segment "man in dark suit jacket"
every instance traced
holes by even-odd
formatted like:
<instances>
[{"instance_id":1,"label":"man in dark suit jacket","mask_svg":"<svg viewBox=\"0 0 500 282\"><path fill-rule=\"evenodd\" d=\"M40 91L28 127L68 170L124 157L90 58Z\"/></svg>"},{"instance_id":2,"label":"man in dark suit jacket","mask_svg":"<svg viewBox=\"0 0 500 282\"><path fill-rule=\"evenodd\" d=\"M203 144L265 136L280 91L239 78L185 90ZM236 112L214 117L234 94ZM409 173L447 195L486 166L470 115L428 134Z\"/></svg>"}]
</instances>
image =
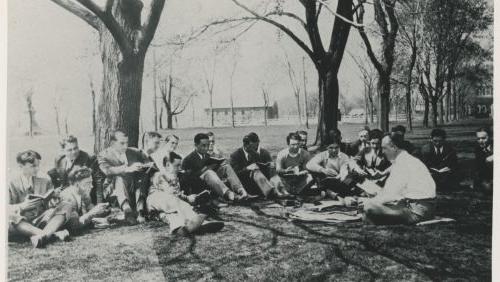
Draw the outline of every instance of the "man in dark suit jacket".
<instances>
[{"instance_id":1,"label":"man in dark suit jacket","mask_svg":"<svg viewBox=\"0 0 500 282\"><path fill-rule=\"evenodd\" d=\"M437 187L444 189L451 188L455 188L458 182L456 173L458 164L456 152L452 145L446 142L446 132L442 129L433 129L431 132L431 141L422 147L421 152L421 158L423 162L427 167L436 183Z\"/></svg>"},{"instance_id":2,"label":"man in dark suit jacket","mask_svg":"<svg viewBox=\"0 0 500 282\"><path fill-rule=\"evenodd\" d=\"M365 148L369 148L370 147L368 142L369 140L369 130L368 128L364 128L358 132L358 140L348 145L347 151L346 153L351 157L355 156Z\"/></svg>"},{"instance_id":3,"label":"man in dark suit jacket","mask_svg":"<svg viewBox=\"0 0 500 282\"><path fill-rule=\"evenodd\" d=\"M481 127L476 132L477 142L475 146L475 169L473 173L474 181L474 189L481 189L487 191L491 191L493 187L493 142L491 138L490 132L487 128Z\"/></svg>"},{"instance_id":4,"label":"man in dark suit jacket","mask_svg":"<svg viewBox=\"0 0 500 282\"><path fill-rule=\"evenodd\" d=\"M188 189L191 191L185 191L189 194L198 193L207 188L219 196L223 197L227 200L232 201L236 199L242 199L248 195L237 177L229 181L230 187L229 187L221 180L223 169L220 168L222 164L210 163L210 156L208 152L210 144L210 140L208 135L204 133L199 133L195 135L194 140L195 150L185 157L182 163L182 168L185 172L181 179L184 189ZM234 196L236 192L238 196Z\"/></svg>"},{"instance_id":5,"label":"man in dark suit jacket","mask_svg":"<svg viewBox=\"0 0 500 282\"><path fill-rule=\"evenodd\" d=\"M417 153L417 151L415 147L412 143L407 140L404 139L405 137L406 130L405 126L401 125L397 125L391 129L391 132L397 133L401 135L403 139L402 143L401 145L402 147L400 148L406 150L409 154L414 155L418 154Z\"/></svg>"},{"instance_id":6,"label":"man in dark suit jacket","mask_svg":"<svg viewBox=\"0 0 500 282\"><path fill-rule=\"evenodd\" d=\"M116 131L111 136L111 146L98 154L99 167L106 176L104 197L109 199L110 196L115 196L119 206L125 212L125 217L128 223L134 224L138 221L144 221L145 204L145 200L147 196L140 193L145 190L141 188L147 176L153 165L145 154L141 151L135 148L128 147L128 136L124 133L120 131Z\"/></svg>"},{"instance_id":7,"label":"man in dark suit jacket","mask_svg":"<svg viewBox=\"0 0 500 282\"><path fill-rule=\"evenodd\" d=\"M271 169L275 167L271 156L269 152L259 146L260 141L258 135L252 132L247 135L243 138L243 146L230 155L230 163L244 186L250 194L262 194L267 197L272 196L280 197L283 196L269 180L271 176Z\"/></svg>"},{"instance_id":8,"label":"man in dark suit jacket","mask_svg":"<svg viewBox=\"0 0 500 282\"><path fill-rule=\"evenodd\" d=\"M87 167L92 170L93 188L90 194L94 204L102 202L102 191L99 192L99 185L98 181L102 179L101 172L98 166L97 159L95 156L91 156L87 153L79 149L77 137L70 135L61 140L60 145L64 154L61 155L56 158L54 168L48 171L48 175L50 176L53 186L56 187L66 188L69 184L68 177L69 172L75 167Z\"/></svg>"}]
</instances>

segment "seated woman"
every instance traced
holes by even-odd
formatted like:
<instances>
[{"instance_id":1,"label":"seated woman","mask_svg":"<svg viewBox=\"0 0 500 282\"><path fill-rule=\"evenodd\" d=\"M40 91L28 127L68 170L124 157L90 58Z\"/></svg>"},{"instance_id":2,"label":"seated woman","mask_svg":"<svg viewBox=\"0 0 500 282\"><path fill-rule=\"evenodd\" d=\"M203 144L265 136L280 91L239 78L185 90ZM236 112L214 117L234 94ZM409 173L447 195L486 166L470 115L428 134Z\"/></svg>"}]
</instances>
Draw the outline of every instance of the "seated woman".
<instances>
[{"instance_id":1,"label":"seated woman","mask_svg":"<svg viewBox=\"0 0 500 282\"><path fill-rule=\"evenodd\" d=\"M381 141L383 137L383 132L378 129L370 130L369 137L369 146L363 149L353 158L355 161L352 172L355 174L358 182L362 183L366 180L373 182L379 186L383 186L387 177L389 174L391 164L383 153L381 147Z\"/></svg>"},{"instance_id":2,"label":"seated woman","mask_svg":"<svg viewBox=\"0 0 500 282\"><path fill-rule=\"evenodd\" d=\"M40 154L31 150L18 153L16 160L19 167L19 174L13 177L9 182L9 204L8 208L9 224L8 232L9 236L21 236L30 238L33 247L38 248L45 246L48 243L57 240L63 241L67 239L70 233L66 230L58 231L67 221L71 212L70 208L59 201L60 189L54 189L49 179L41 178L37 176L41 158Z\"/></svg>"},{"instance_id":3,"label":"seated woman","mask_svg":"<svg viewBox=\"0 0 500 282\"><path fill-rule=\"evenodd\" d=\"M168 160L165 164L165 169L163 173L157 172L153 177L152 184L147 201L147 206L150 213L158 213L161 221L169 224L171 234L184 235L192 233L216 232L223 228L224 223L218 221L204 222L208 215L196 213L192 205L196 203L196 195L192 195L186 196L180 189L178 174L181 166L181 157L174 152L170 152Z\"/></svg>"},{"instance_id":4,"label":"seated woman","mask_svg":"<svg viewBox=\"0 0 500 282\"><path fill-rule=\"evenodd\" d=\"M105 216L110 213L109 204L107 203L101 203L94 205L91 200L92 180L92 170L86 167L76 166L68 173L68 181L70 185L61 194L61 201L67 206L71 207L71 214L69 219L65 226L71 231L75 231L90 226L94 218Z\"/></svg>"}]
</instances>

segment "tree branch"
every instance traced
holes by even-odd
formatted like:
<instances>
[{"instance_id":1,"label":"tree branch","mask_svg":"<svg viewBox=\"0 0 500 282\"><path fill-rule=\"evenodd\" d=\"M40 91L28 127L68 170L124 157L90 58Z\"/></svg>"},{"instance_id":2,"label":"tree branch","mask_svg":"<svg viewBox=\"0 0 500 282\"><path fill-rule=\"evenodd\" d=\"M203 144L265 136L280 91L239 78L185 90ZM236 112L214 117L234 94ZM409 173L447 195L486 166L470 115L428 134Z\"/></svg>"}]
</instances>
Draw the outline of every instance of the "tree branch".
<instances>
[{"instance_id":1,"label":"tree branch","mask_svg":"<svg viewBox=\"0 0 500 282\"><path fill-rule=\"evenodd\" d=\"M100 26L101 22L97 16L85 8L80 5L78 5L71 1L67 0L50 0L54 3L58 5L83 20L92 27L97 30L99 29L99 24Z\"/></svg>"},{"instance_id":2,"label":"tree branch","mask_svg":"<svg viewBox=\"0 0 500 282\"><path fill-rule=\"evenodd\" d=\"M365 45L367 52L368 55L370 59L379 73L383 73L384 69L382 65L378 60L374 52L370 42L366 33L364 27L360 27L358 30L361 37ZM364 17L364 8L365 7L361 6L360 7L358 18L358 22L363 23Z\"/></svg>"},{"instance_id":3,"label":"tree branch","mask_svg":"<svg viewBox=\"0 0 500 282\"><path fill-rule=\"evenodd\" d=\"M345 17L333 11L325 1L321 0L317 0L317 2L318 2L324 6L332 15L341 19L345 22L348 23L357 28L360 28L364 26L361 22L361 24L348 19Z\"/></svg>"},{"instance_id":4,"label":"tree branch","mask_svg":"<svg viewBox=\"0 0 500 282\"><path fill-rule=\"evenodd\" d=\"M273 25L281 30L286 34L302 48L309 56L313 61L315 61L315 57L313 51L297 36L289 29L285 26L271 19L262 16L256 12L247 7L236 0L232 0L235 4L244 10L253 15L256 19L261 20L268 23Z\"/></svg>"},{"instance_id":5,"label":"tree branch","mask_svg":"<svg viewBox=\"0 0 500 282\"><path fill-rule=\"evenodd\" d=\"M143 35L142 39L140 43L140 51L144 53L146 52L153 38L155 33L165 4L165 0L153 0L151 4L150 11L145 23L142 29Z\"/></svg>"},{"instance_id":6,"label":"tree branch","mask_svg":"<svg viewBox=\"0 0 500 282\"><path fill-rule=\"evenodd\" d=\"M113 16L105 10L99 7L96 3L91 0L77 0L78 2L91 11L102 21L113 37L116 41L121 51L123 56L127 56L133 52L133 48L131 43L124 31ZM106 6L113 0L108 0Z\"/></svg>"}]
</instances>

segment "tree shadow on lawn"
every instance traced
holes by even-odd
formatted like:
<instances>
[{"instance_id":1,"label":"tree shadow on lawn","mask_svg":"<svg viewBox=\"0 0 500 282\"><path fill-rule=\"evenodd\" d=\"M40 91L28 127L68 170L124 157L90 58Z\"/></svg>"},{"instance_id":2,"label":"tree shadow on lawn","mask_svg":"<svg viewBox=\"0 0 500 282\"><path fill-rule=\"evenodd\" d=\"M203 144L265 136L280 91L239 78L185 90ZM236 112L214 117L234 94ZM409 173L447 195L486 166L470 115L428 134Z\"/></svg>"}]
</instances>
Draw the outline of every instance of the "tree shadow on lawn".
<instances>
[{"instance_id":1,"label":"tree shadow on lawn","mask_svg":"<svg viewBox=\"0 0 500 282\"><path fill-rule=\"evenodd\" d=\"M232 207L228 213L225 209L222 216L226 221L228 231L198 237L182 238L159 237L155 241L155 248L165 276L170 279L186 279L193 280L203 278L230 280L240 279L311 280L322 280L337 277L371 280L420 279L439 281L459 278L475 280L491 280L490 272L491 268L490 253L491 247L491 198L471 191L461 191L438 197L438 215L456 218L457 222L426 226L367 226L359 223L324 225L295 222L288 222L282 215L265 210L258 202L247 207ZM321 249L318 267L307 265L308 256L317 248ZM256 276L248 276L244 269L256 267L262 271ZM293 270L282 270L281 264L297 264ZM240 210L253 211L253 216L244 211L242 216ZM289 253L295 251L294 256ZM327 266L321 266L324 262Z\"/></svg>"}]
</instances>

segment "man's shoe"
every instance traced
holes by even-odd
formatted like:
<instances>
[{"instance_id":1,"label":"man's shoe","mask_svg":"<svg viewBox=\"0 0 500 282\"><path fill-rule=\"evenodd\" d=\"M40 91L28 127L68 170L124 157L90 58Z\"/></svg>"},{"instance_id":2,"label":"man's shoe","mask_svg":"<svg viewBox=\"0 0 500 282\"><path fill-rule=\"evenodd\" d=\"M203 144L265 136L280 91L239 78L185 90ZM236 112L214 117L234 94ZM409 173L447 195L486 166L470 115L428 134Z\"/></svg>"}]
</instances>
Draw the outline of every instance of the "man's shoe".
<instances>
[{"instance_id":1,"label":"man's shoe","mask_svg":"<svg viewBox=\"0 0 500 282\"><path fill-rule=\"evenodd\" d=\"M198 205L204 204L210 201L211 197L210 196L210 192L207 190L205 190L200 193L196 195L194 203L195 206Z\"/></svg>"},{"instance_id":2,"label":"man's shoe","mask_svg":"<svg viewBox=\"0 0 500 282\"><path fill-rule=\"evenodd\" d=\"M214 233L220 231L224 226L224 222L220 221L206 221L193 233L198 234Z\"/></svg>"},{"instance_id":3,"label":"man's shoe","mask_svg":"<svg viewBox=\"0 0 500 282\"><path fill-rule=\"evenodd\" d=\"M224 199L229 201L231 202L235 200L235 196L234 192L233 192L229 190L228 189L224 195Z\"/></svg>"},{"instance_id":4,"label":"man's shoe","mask_svg":"<svg viewBox=\"0 0 500 282\"><path fill-rule=\"evenodd\" d=\"M176 228L176 229L172 231L172 233L174 236L178 236L181 237L189 235L189 233L184 226L180 226L182 227Z\"/></svg>"},{"instance_id":5,"label":"man's shoe","mask_svg":"<svg viewBox=\"0 0 500 282\"><path fill-rule=\"evenodd\" d=\"M124 214L125 220L129 225L133 225L137 224L137 218L135 212L129 207L127 207L123 210Z\"/></svg>"},{"instance_id":6,"label":"man's shoe","mask_svg":"<svg viewBox=\"0 0 500 282\"><path fill-rule=\"evenodd\" d=\"M42 248L46 245L48 241L48 237L45 235L35 235L30 237L30 240L32 244L33 248Z\"/></svg>"},{"instance_id":7,"label":"man's shoe","mask_svg":"<svg viewBox=\"0 0 500 282\"><path fill-rule=\"evenodd\" d=\"M54 236L57 240L62 241L68 241L70 238L70 234L68 230L64 229L65 230L58 231L54 233Z\"/></svg>"},{"instance_id":8,"label":"man's shoe","mask_svg":"<svg viewBox=\"0 0 500 282\"><path fill-rule=\"evenodd\" d=\"M238 194L236 196L236 200L239 201L240 201L244 200L248 198L248 194L245 189L241 189L237 192Z\"/></svg>"}]
</instances>

